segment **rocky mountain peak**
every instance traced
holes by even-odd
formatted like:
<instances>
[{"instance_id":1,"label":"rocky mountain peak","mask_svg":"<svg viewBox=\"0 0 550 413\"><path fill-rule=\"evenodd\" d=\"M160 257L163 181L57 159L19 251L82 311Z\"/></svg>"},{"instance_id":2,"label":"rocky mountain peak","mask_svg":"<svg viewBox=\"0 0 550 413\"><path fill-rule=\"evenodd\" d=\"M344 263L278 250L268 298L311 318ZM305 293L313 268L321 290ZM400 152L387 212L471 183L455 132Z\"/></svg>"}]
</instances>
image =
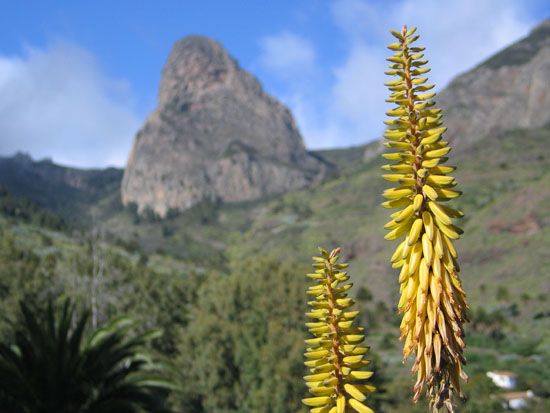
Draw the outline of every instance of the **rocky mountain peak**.
<instances>
[{"instance_id":1,"label":"rocky mountain peak","mask_svg":"<svg viewBox=\"0 0 550 413\"><path fill-rule=\"evenodd\" d=\"M331 170L327 164L306 151L302 138L291 113L286 107L265 92L256 78L241 68L220 44L210 38L199 36L191 36L178 41L173 48L163 70L159 93L158 105L136 137L122 183L122 199L125 204L135 202L140 210L150 208L162 216L171 208L183 210L205 199L232 202L256 199L264 196L302 188L322 180Z\"/></svg>"},{"instance_id":2,"label":"rocky mountain peak","mask_svg":"<svg viewBox=\"0 0 550 413\"><path fill-rule=\"evenodd\" d=\"M499 134L517 128L538 128L550 123L550 43L550 19L546 19L538 25L524 38L503 49L487 59L471 70L456 77L435 99L443 111L445 126L447 126L446 139L452 142L454 147L459 151L467 149L469 145L481 139ZM368 150L364 154L365 159L370 159L383 150L381 144L376 151Z\"/></svg>"},{"instance_id":3,"label":"rocky mountain peak","mask_svg":"<svg viewBox=\"0 0 550 413\"><path fill-rule=\"evenodd\" d=\"M235 80L235 75L239 69L237 62L231 58L222 46L212 39L202 36L189 36L179 41L175 44L164 68L160 86L159 99L159 106L176 105L182 100L196 100L204 97L204 95L220 89L232 87L231 83Z\"/></svg>"},{"instance_id":4,"label":"rocky mountain peak","mask_svg":"<svg viewBox=\"0 0 550 413\"><path fill-rule=\"evenodd\" d=\"M550 19L547 19L533 29L529 35L492 56L470 71L455 78L439 95L437 99L443 109L448 132L447 137L454 142L459 149L482 138L516 128L531 128L540 127L550 122L550 85L548 81L550 77Z\"/></svg>"},{"instance_id":5,"label":"rocky mountain peak","mask_svg":"<svg viewBox=\"0 0 550 413\"><path fill-rule=\"evenodd\" d=\"M532 59L536 57L541 50L550 48L550 19L547 19L532 29L529 35L492 56L477 67L482 68L498 69L505 66L516 66L528 64Z\"/></svg>"},{"instance_id":6,"label":"rocky mountain peak","mask_svg":"<svg viewBox=\"0 0 550 413\"><path fill-rule=\"evenodd\" d=\"M550 31L550 18L547 18L533 28L530 34L531 38L534 34L538 33L541 34L545 37L549 36L548 35L547 33L543 34L543 32L545 32Z\"/></svg>"}]
</instances>

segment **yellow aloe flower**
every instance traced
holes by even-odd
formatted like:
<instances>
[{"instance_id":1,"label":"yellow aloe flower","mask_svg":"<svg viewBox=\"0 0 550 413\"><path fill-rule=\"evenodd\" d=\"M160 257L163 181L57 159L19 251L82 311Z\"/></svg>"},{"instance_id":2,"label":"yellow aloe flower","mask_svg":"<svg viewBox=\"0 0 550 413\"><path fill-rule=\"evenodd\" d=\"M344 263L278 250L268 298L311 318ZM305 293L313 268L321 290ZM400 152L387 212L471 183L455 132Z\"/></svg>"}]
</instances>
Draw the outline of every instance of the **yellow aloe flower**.
<instances>
[{"instance_id":1,"label":"yellow aloe flower","mask_svg":"<svg viewBox=\"0 0 550 413\"><path fill-rule=\"evenodd\" d=\"M386 114L391 118L384 122L389 126L385 133L385 146L394 150L382 156L393 163L383 166L388 173L382 177L396 186L384 191L383 196L388 199L382 206L398 209L384 227L389 230L385 238L400 241L391 259L394 268L399 268L400 298L398 309L403 315L400 329L404 347L404 360L411 354L416 355L412 371L418 376L414 388L413 402L418 400L425 385L432 410L454 411L450 396L457 394L462 397L459 379L468 380L463 368L464 331L462 326L467 320L465 294L459 278L459 267L453 241L459 238L463 231L454 223L454 219L463 217L463 213L446 205L448 201L462 194L455 189L456 180L450 175L456 168L445 164L451 149L443 139L442 110L435 107L433 87L424 76L429 70L423 53L424 48L413 45L419 37L415 33L417 28L408 29L405 25L401 32L391 31L397 41L387 46L395 53L388 59L391 69L385 73L396 78L385 85L392 91L388 100L396 106Z\"/></svg>"},{"instance_id":2,"label":"yellow aloe flower","mask_svg":"<svg viewBox=\"0 0 550 413\"><path fill-rule=\"evenodd\" d=\"M369 349L361 344L364 340L364 329L353 325L358 312L350 310L355 301L347 296L352 286L348 281L349 277L344 270L349 264L339 263L340 247L329 252L319 248L321 256L313 257L315 272L306 275L315 281L314 285L308 288L307 294L313 296L313 301L308 302L312 309L305 315L313 321L305 323L313 338L306 340L307 349L305 353L306 360L305 364L312 373L304 377L308 389L313 397L303 398L303 403L311 408L310 413L347 413L351 412L374 413L365 403L367 394L374 391L374 387L366 382L374 373L362 369L370 363L363 358Z\"/></svg>"}]
</instances>

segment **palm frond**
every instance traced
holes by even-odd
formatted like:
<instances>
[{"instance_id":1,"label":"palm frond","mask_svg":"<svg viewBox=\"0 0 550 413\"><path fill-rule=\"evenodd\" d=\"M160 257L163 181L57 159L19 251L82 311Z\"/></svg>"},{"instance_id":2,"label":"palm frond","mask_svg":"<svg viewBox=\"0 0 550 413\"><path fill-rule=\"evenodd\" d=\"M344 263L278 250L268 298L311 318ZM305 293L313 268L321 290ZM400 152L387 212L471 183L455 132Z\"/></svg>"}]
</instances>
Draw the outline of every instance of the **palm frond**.
<instances>
[{"instance_id":1,"label":"palm frond","mask_svg":"<svg viewBox=\"0 0 550 413\"><path fill-rule=\"evenodd\" d=\"M143 411L154 412L166 412L164 405L165 395L175 386L163 377L163 370L145 350L146 344L160 335L160 330L150 330L137 335L133 333L137 323L126 317L119 317L85 337L89 319L86 311L77 318L74 304L68 300L58 306L49 303L45 311L20 303L21 322L12 326L14 338L11 343L0 343L0 405L15 413L80 412L84 413L135 412Z\"/></svg>"}]
</instances>

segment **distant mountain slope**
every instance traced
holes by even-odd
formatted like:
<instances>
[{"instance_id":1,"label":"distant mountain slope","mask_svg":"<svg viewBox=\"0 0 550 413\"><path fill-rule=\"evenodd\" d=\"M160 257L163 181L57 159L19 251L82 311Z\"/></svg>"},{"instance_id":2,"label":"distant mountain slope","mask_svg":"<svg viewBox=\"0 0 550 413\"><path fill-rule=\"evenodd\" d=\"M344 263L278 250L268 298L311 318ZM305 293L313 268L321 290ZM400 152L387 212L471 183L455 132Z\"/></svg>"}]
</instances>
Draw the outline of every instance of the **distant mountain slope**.
<instances>
[{"instance_id":1,"label":"distant mountain slope","mask_svg":"<svg viewBox=\"0 0 550 413\"><path fill-rule=\"evenodd\" d=\"M181 209L202 201L215 204L221 200L237 202L269 198L285 191L305 186L333 173L334 168L346 174L361 168L362 161L378 156L381 146L377 141L364 146L307 153L291 116L286 108L263 92L258 82L249 74L243 71L219 44L207 38L195 36L177 42L166 66L159 98L159 107L137 137L122 187L124 203L134 203L142 210L147 207L165 215L170 208ZM455 79L439 96L448 130L447 137L458 151L465 151L478 140L503 130L540 127L550 122L550 20L545 20L526 37L488 59L477 67ZM10 193L28 198L43 206L73 214L87 214L91 206L99 203L102 213L108 215L108 209L121 209L118 194L123 171L114 169L85 171L57 166L48 161L32 162L27 156L0 157L0 185L6 186ZM267 115L270 109L280 114L274 118ZM208 164L209 172L201 167Z\"/></svg>"},{"instance_id":2,"label":"distant mountain slope","mask_svg":"<svg viewBox=\"0 0 550 413\"><path fill-rule=\"evenodd\" d=\"M519 128L529 128L542 127L550 122L550 18L532 30L527 37L515 43L491 57L473 69L457 77L435 98L443 109L445 123L448 128L446 136L459 151L480 139L499 132Z\"/></svg>"},{"instance_id":3,"label":"distant mountain slope","mask_svg":"<svg viewBox=\"0 0 550 413\"><path fill-rule=\"evenodd\" d=\"M443 110L444 121L448 129L445 135L446 140L451 141L455 149L461 151L481 139L500 132L520 128L535 128L550 124L550 49L550 19L546 19L532 30L528 36L490 57L474 68L458 76L434 98ZM381 146L368 148L363 155L367 160L379 155L383 150Z\"/></svg>"},{"instance_id":4,"label":"distant mountain slope","mask_svg":"<svg viewBox=\"0 0 550 413\"><path fill-rule=\"evenodd\" d=\"M264 91L258 81L250 74L242 69L220 44L206 37L190 36L175 44L163 71L157 108L137 135L126 169L122 185L123 204L136 203L140 211L149 208L163 216L171 209L184 210L204 200L230 202L250 200L305 187L320 181L328 175L330 167L320 159L307 152L292 115L288 109Z\"/></svg>"},{"instance_id":5,"label":"distant mountain slope","mask_svg":"<svg viewBox=\"0 0 550 413\"><path fill-rule=\"evenodd\" d=\"M389 220L388 211L380 207L382 190L388 186L381 176L382 159L378 157L313 188L293 192L260 201L226 205L200 204L180 215L161 221L139 221L127 210L99 216L106 229L129 242L136 242L149 251L161 250L204 266L226 266L250 257L274 256L289 262L304 262L314 253L318 245L329 247L340 245L350 262L357 288L366 287L376 299L388 306L395 302L398 292L396 273L389 264L393 244L384 240L383 224ZM451 164L458 165L456 178L464 195L454 204L465 212L464 237L456 244L461 257L462 275L472 308L500 308L499 295L507 294L509 303L521 304L516 333L533 340L550 338L546 333L549 319L542 317L550 291L547 275L550 271L550 257L547 253L550 243L550 127L509 131L486 138L451 156Z\"/></svg>"},{"instance_id":6,"label":"distant mountain slope","mask_svg":"<svg viewBox=\"0 0 550 413\"><path fill-rule=\"evenodd\" d=\"M98 221L105 232L105 242L101 243L108 262L101 294L106 315L129 313L145 323L162 324L171 349L197 330L177 330L192 317L200 325L201 316L220 321L209 305L197 306L195 300L215 304L220 297L245 314L253 313L254 323L242 323L243 337L252 337L258 316L256 305L264 299L254 295L256 284L249 285L237 295L230 295L223 280L231 281L231 268L244 257L261 262L264 257L274 257L297 271L289 272L288 279L300 279L317 245L329 246L342 245L349 261L355 286L352 295L357 293L373 354L379 355L375 363L385 377L382 398L389 403L380 412L426 411L426 406L420 405L409 410L409 391L414 381L401 363L401 346L397 340L399 321L393 308L398 292L397 273L388 265L393 243L384 240L383 223L388 220L388 211L379 206L382 189L387 186L380 176L381 159L376 158L312 189L297 191L262 201L220 205L202 203L173 218L146 220L129 210L113 209L108 205L112 193L93 206L99 211ZM468 372L472 379L466 390L471 404L491 400L489 394L494 393L485 374L490 369L511 369L542 398L547 399L544 367L550 344L550 319L548 312L550 257L547 252L550 241L550 132L548 128L509 131L478 142L451 159L459 166L457 179L464 194L456 204L466 213L464 237L456 244L461 257L463 279L474 316L467 333ZM1 302L4 315L11 313L20 294L43 285L42 290L63 291L86 302L90 290L89 275L91 252L86 236L58 232L4 217L0 210L0 258L6 296ZM290 295L274 289L270 302L294 305L287 298L301 296L295 288ZM274 281L271 266L251 274L272 285ZM195 346L192 351L183 353L187 359L199 360L205 346ZM285 349L276 335L268 340L280 353ZM344 152L336 155L342 161L355 159L355 153ZM196 290L197 282L210 282L215 288ZM461 411L500 412L496 410L470 408L467 404ZM212 333L212 325L200 326L206 336ZM131 248L137 242L149 251ZM210 271L211 267L220 265L222 272ZM249 361L249 354L238 355ZM127 241L113 243L120 237ZM294 351L301 358L302 349ZM539 364L541 372L532 369ZM204 365L193 362L193 367Z\"/></svg>"},{"instance_id":7,"label":"distant mountain slope","mask_svg":"<svg viewBox=\"0 0 550 413\"><path fill-rule=\"evenodd\" d=\"M0 158L0 184L4 184L12 194L25 196L44 206L63 212L64 216L84 221L94 212L97 221L101 222L109 233L128 242L138 243L147 251L162 250L189 260L200 260L202 264L222 265L235 255L267 252L271 248L280 252L291 246L289 254L309 255L308 248L319 243L343 243L349 247L351 256L364 261L367 269L379 269L385 259L376 261L371 253L366 259L364 248L374 248L379 254L385 247L382 241L383 232L380 224L385 218L377 207L383 184L378 171L372 166L380 163L378 156L365 163L362 159L362 153L376 154L379 143L375 142L366 146L314 152L312 156L316 159L323 159L322 165L336 164L340 171L340 177L327 181L320 186L281 196L267 193L260 199L220 205L217 198L207 198L184 213L160 221L153 216L140 217L130 208L122 209L118 192L122 173L120 170L82 171L57 166L48 161L32 162L26 157ZM547 152L550 134L531 117L534 124L511 134L491 130L489 135L463 135L456 142L459 146L456 162L464 173L472 173L467 165L475 164L478 169L465 196L494 199L509 191L517 173L523 174L530 169L546 171L549 164ZM547 55L547 21L532 32L530 36L496 55L497 63L507 56L517 63L515 70ZM510 65L492 63L488 61L459 79L483 72L484 65L491 66L490 70L502 70L504 74ZM463 107L464 113L452 112L445 120L452 123L462 116L462 124L475 121L468 117L469 112ZM459 88L470 89L470 83L456 80L449 89L453 93L466 96L468 92L459 92ZM359 235L360 224L364 219L372 224L368 241ZM533 146L529 163L512 157L520 156L528 142ZM548 96L549 82L543 82L536 90L543 96ZM503 159L496 166L498 174L481 165L495 165L495 159ZM483 95L482 88L488 85L482 82L476 92L479 97ZM491 185L479 187L473 183L487 181ZM521 185L536 185L525 178ZM166 100L172 103L179 93L175 94ZM530 218L526 218L525 225L534 225ZM542 188L538 195L543 196L547 188ZM152 187L144 187L142 191L153 191ZM211 47L219 47L202 38ZM335 219L339 225L332 226Z\"/></svg>"},{"instance_id":8,"label":"distant mountain slope","mask_svg":"<svg viewBox=\"0 0 550 413\"><path fill-rule=\"evenodd\" d=\"M74 218L78 215L87 212L90 206L108 194L114 192L118 192L123 171L115 168L99 169L82 169L60 166L48 160L35 161L29 156L21 153L11 157L0 157L0 184L8 189L11 194L31 200L39 206L62 213L65 217ZM79 219L85 218L80 215Z\"/></svg>"},{"instance_id":9,"label":"distant mountain slope","mask_svg":"<svg viewBox=\"0 0 550 413\"><path fill-rule=\"evenodd\" d=\"M103 293L113 314L124 310L155 323L162 322L173 346L181 345L183 336L194 338L192 329L174 333L174 325L194 318L198 329L228 345L223 353L196 345L182 357L197 360L197 353L219 356L231 361L231 341L211 327L218 324L201 324L203 315L217 323L222 319L209 308L220 295L241 313L252 312L254 322L247 324L236 318L232 322L243 324L237 338L256 337L253 326L259 323L269 328L272 320L259 317L254 305L262 301L255 284L231 297L220 279L231 281L232 271L247 259L260 261L268 256L293 268L288 278L304 276L300 265L307 265L319 245L329 248L342 245L355 284L351 294L357 294L373 351L382 357L381 372L388 380L381 395L392 406L380 412L426 411L426 406L411 407L408 399L412 380L401 362L401 346L397 341L399 321L394 308L398 295L397 273L388 263L394 244L384 240L383 224L389 220L389 212L380 206L387 183L381 177L383 160L377 153L380 141L366 146L314 152L314 158L324 158L323 164L337 164L340 174L311 187L240 202L222 203L207 199L178 214L172 212L162 219L152 213L138 214L135 208L123 208L120 201L121 170L79 171L22 156L0 159L0 184L57 212L84 226L93 214L96 232L104 234L103 246L108 262ZM472 321L467 328L467 369L472 381L465 387L470 400L459 411L501 412L486 372L492 369L515 370L524 387L533 389L544 403L549 403L545 367L550 348L550 315L548 311L550 260L550 123L540 126L534 111L521 110L529 121L523 128L480 128L478 134L454 136L458 149L450 154L450 164L457 165L458 188L465 194L452 203L465 212L463 237L457 243L464 285L472 311ZM0 192L0 273L21 292L44 285L44 289L65 288L71 294L88 300L90 290L85 277L89 272L90 240L79 231L54 231L56 221L25 203L11 202L10 195ZM484 69L477 68L470 73L492 73L496 78L507 73L522 73L525 64L539 58L547 35L535 29L536 41L524 40L517 49L508 49ZM491 78L484 79L477 87L487 87L496 111L510 103L504 89L493 97ZM453 82L454 94L478 93L474 105L483 105L483 90L469 90L471 82ZM450 121L479 122L466 106L449 116ZM14 308L18 297L3 286L6 296L0 302L5 313ZM30 280L26 278L30 267L20 265L26 253L37 268ZM274 282L269 268L251 273L264 281ZM276 296L278 289L268 302L292 304L287 295ZM271 338L276 354L287 352L276 335ZM536 83L541 96L547 97L550 82ZM195 282L211 282L212 288L197 290ZM477 402L497 405L491 409L471 406ZM199 276L191 284L183 283L194 272ZM197 306L186 297L207 302L203 307ZM518 64L500 64L502 58L514 60ZM520 124L519 112L508 115ZM239 360L248 360L248 354L238 353ZM532 96L532 88L525 88L525 96ZM21 205L25 208L22 214L14 213ZM275 388L270 395L279 396L281 391ZM255 338L251 345L258 348Z\"/></svg>"},{"instance_id":10,"label":"distant mountain slope","mask_svg":"<svg viewBox=\"0 0 550 413\"><path fill-rule=\"evenodd\" d=\"M458 244L464 280L473 304L496 304L495 294L503 285L518 299L523 294L531 295L550 294L550 285L547 281L547 275L550 271L550 256L547 252L550 245L550 127L540 129L511 131L486 139L454 157L451 163L459 166L456 176L460 189L465 193L456 204L466 213L464 223L465 234ZM230 258L238 260L246 256L276 254L287 259L304 259L314 253L317 245L333 246L341 245L351 261L353 274L359 285L367 285L377 299L392 302L398 292L395 272L389 264L393 244L384 240L383 224L389 220L387 211L379 205L383 200L380 193L387 186L380 176L382 160L374 159L357 173L327 182L312 190L289 193L255 210L253 223L238 242L233 241L229 249ZM524 316L531 317L536 307L526 306Z\"/></svg>"}]
</instances>

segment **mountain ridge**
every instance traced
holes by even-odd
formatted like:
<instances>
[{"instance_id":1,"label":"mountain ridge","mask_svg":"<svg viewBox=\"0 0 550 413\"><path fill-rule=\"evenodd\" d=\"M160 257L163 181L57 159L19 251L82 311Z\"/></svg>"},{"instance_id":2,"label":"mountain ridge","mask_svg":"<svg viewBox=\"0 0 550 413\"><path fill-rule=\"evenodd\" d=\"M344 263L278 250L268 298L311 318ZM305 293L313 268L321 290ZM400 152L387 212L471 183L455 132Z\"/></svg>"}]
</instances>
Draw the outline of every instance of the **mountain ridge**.
<instances>
[{"instance_id":1,"label":"mountain ridge","mask_svg":"<svg viewBox=\"0 0 550 413\"><path fill-rule=\"evenodd\" d=\"M283 387L296 392L292 409L287 405L272 412L301 412L303 332L303 310L295 305L305 299L304 274L317 245L329 248L341 246L355 285L349 294L357 300L367 330L375 374L382 381L373 400L384 400L379 412L427 411L426 404L410 405L409 392L414 381L402 363L401 346L398 342L399 320L394 306L399 294L397 274L388 261L394 245L383 239L389 212L380 206L387 183L381 177L382 156L363 158L365 151L376 153L379 141L360 147L314 152L327 162L339 165L339 174L310 187L249 201L221 203L207 199L178 214L169 214L164 218L121 206L119 193L122 170L116 180L83 172L82 180L64 179L68 171L54 169L50 163L20 156L14 161L0 159L0 184L9 177L23 195L34 195L64 216L69 213L78 223L94 213L96 219L83 228L57 231L40 223L50 217L23 220L20 215L2 213L2 201L9 201L0 188L0 251L4 315L9 315L18 298L32 290L63 291L88 303L95 245L106 261L100 296L107 317L125 313L136 317L142 325L160 327L165 333L162 347L171 360L176 349L184 363L176 364L182 374L183 402L227 398L230 411L240 411L242 404L233 395L248 395L257 382L263 384L259 407L270 398L284 399ZM458 166L455 176L463 195L452 203L466 214L459 224L466 231L456 245L461 261L461 274L473 317L467 328L467 370L471 380L464 388L469 400L457 407L462 411L497 413L503 409L485 372L492 370L513 370L523 388L531 388L537 395L534 411L547 411L550 403L546 368L550 348L550 315L548 311L550 260L550 125L494 131L459 143L459 150L450 153L451 163ZM247 152L253 158L259 151L243 142L231 142L224 150L224 157ZM296 311L296 329L289 327L288 309ZM202 404L195 409L184 407L176 411L209 412ZM287 339L294 339L295 345L289 348ZM54 202L61 192L63 203ZM96 245L92 234L101 235ZM276 275L282 267L286 277ZM266 382L265 370L273 380Z\"/></svg>"},{"instance_id":2,"label":"mountain ridge","mask_svg":"<svg viewBox=\"0 0 550 413\"><path fill-rule=\"evenodd\" d=\"M123 171L116 168L94 168L86 169L70 167L56 164L49 159L35 160L28 154L20 152L12 156L0 156L0 185L4 186L14 195L29 199L41 207L58 212L63 210L66 215L72 215L84 218L81 214L82 209L104 197L107 193L118 190Z\"/></svg>"},{"instance_id":3,"label":"mountain ridge","mask_svg":"<svg viewBox=\"0 0 550 413\"><path fill-rule=\"evenodd\" d=\"M436 98L443 109L444 121L448 129L446 137L458 150L485 137L518 128L533 128L542 127L550 122L550 89L547 82L550 77L550 19L547 19L534 28L528 35L490 57L472 69L454 78L448 86Z\"/></svg>"},{"instance_id":4,"label":"mountain ridge","mask_svg":"<svg viewBox=\"0 0 550 413\"><path fill-rule=\"evenodd\" d=\"M105 216L114 215L106 212L106 207L118 212L122 208L118 191L128 182L120 179L124 172L116 169L92 172L87 172L74 168L58 167L65 172L61 173L48 161L31 162L28 157L15 156L12 163L9 156L0 158L0 184L4 184L11 193L29 198L38 204L56 210L69 209L74 216L83 219L90 216L90 204L101 204ZM457 127L453 122L468 124L468 128L474 128L472 113L460 100L470 97L469 91L473 86L464 80L482 71L485 63L491 61L492 56L484 62L453 80L448 88L441 92L443 106L448 106L444 113L444 120L449 129L446 134L453 143L457 153L466 152L481 139L495 139L512 126L499 129L477 129L475 134L465 134L463 130L452 132ZM218 171L234 171L231 165L240 164L257 173L261 179L276 180L277 174L268 169L258 169L259 163L268 161L275 171L284 171L283 176L289 172L302 176L303 170L292 165L288 158L288 151L283 159L265 153L265 149L239 140L228 140L214 150L220 157L221 163L216 167ZM324 178L334 176L337 167L338 173L348 176L360 170L380 153L382 146L379 140L358 147L306 152L308 159L313 159L315 164L321 164L327 174ZM535 36L535 48L539 52L533 54L530 61L544 58L543 73L550 69L549 28L550 20L546 20L540 24L525 38L499 52L495 56L507 56L518 48L532 47L531 36ZM176 106L191 103L208 105L211 99L207 97L206 102L194 98L197 91L204 92L204 85L194 89L190 86L193 82L175 82L187 91L182 92L162 82L159 100L161 106ZM218 58L231 65L239 65L218 44L206 38L193 37L194 47L217 48ZM268 191L237 199L228 199L232 202L264 202L286 191ZM203 177L214 189L205 197L198 197L193 201L216 205L223 200L216 196L214 182ZM243 173L232 181L221 181L226 189L231 188L230 192L236 193L248 179ZM536 113L542 113L543 119L524 126L518 121L516 127L535 128L550 123L543 115L550 116L550 107ZM546 108L550 92L547 83L541 83L537 89L544 98L541 108ZM86 188L84 176L94 176L101 186ZM248 73L246 78L253 83L259 92L263 93L261 85ZM161 211L149 208L159 216L175 210L168 207ZM458 93L454 108L444 102ZM316 175L320 179L310 181L305 187L313 188L323 179ZM485 87L490 80L485 74L479 88ZM122 197L127 206L133 204L134 199ZM219 71L213 69L213 74L206 76L223 77ZM172 68L168 62L166 72L178 69L177 65ZM204 81L203 77L192 73L190 77L197 76L200 81ZM298 140L296 145L303 148L303 143ZM187 48L184 43L181 49L183 54ZM28 166L34 162L36 166L35 170ZM190 72L184 70L180 75L185 76ZM465 88L462 92L457 92L456 88ZM289 110L279 104L283 111ZM301 189L299 185L290 190ZM178 51L173 59L178 60ZM201 141L196 141L194 145L200 145ZM213 89L224 86L214 85ZM252 190L253 186L249 185L248 190ZM139 133L136 142L141 139ZM148 128L147 122L143 130ZM192 98L185 98L186 94ZM178 112L170 114L176 116Z\"/></svg>"},{"instance_id":5,"label":"mountain ridge","mask_svg":"<svg viewBox=\"0 0 550 413\"><path fill-rule=\"evenodd\" d=\"M140 212L149 207L163 217L169 209L185 210L203 200L230 202L249 200L304 187L320 181L330 174L331 166L307 151L293 117L287 107L265 92L256 78L241 68L236 60L216 41L203 36L190 36L176 42L164 67L159 89L158 107L150 116L136 137L122 181L122 200L124 204L136 203Z\"/></svg>"},{"instance_id":6,"label":"mountain ridge","mask_svg":"<svg viewBox=\"0 0 550 413\"><path fill-rule=\"evenodd\" d=\"M532 29L528 35L490 56L474 67L454 77L447 86L438 93L435 100L443 111L443 119L448 130L444 137L451 142L456 151L466 150L468 146L488 136L519 128L542 127L550 122L550 89L547 84L547 80L550 76L550 18L544 20ZM382 139L378 139L378 146L371 146L364 152L364 159L368 160L379 155L383 150Z\"/></svg>"}]
</instances>

